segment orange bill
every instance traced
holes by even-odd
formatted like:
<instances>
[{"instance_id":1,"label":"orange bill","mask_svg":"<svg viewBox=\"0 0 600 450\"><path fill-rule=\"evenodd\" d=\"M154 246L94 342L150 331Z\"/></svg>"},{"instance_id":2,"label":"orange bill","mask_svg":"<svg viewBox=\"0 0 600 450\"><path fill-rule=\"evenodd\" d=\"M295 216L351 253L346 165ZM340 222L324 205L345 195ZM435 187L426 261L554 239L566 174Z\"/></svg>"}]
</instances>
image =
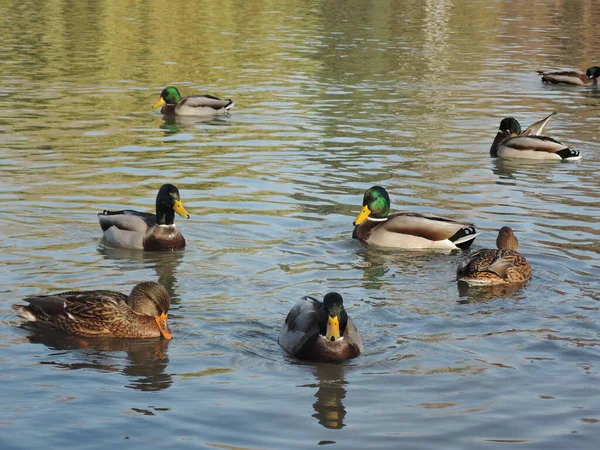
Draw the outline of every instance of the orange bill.
<instances>
[{"instance_id":1,"label":"orange bill","mask_svg":"<svg viewBox=\"0 0 600 450\"><path fill-rule=\"evenodd\" d=\"M168 327L167 322L167 313L163 313L163 314L155 319L161 333L164 338L169 340L173 338L173 336Z\"/></svg>"}]
</instances>

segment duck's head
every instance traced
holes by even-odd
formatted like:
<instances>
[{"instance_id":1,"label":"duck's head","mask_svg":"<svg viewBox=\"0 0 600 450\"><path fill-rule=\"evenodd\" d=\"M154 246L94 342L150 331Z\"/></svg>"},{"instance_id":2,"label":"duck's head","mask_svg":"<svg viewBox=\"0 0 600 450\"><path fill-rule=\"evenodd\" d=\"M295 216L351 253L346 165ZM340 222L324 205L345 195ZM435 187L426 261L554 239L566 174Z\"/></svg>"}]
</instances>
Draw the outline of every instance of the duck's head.
<instances>
[{"instance_id":1,"label":"duck's head","mask_svg":"<svg viewBox=\"0 0 600 450\"><path fill-rule=\"evenodd\" d=\"M497 156L497 152L500 145L503 141L509 138L519 136L521 132L521 127L518 121L511 117L509 118L505 118L500 122L499 129L490 149L491 156Z\"/></svg>"},{"instance_id":2,"label":"duck's head","mask_svg":"<svg viewBox=\"0 0 600 450\"><path fill-rule=\"evenodd\" d=\"M356 226L362 223L367 219L377 221L385 221L389 215L390 207L390 200L387 192L382 186L373 186L366 191L363 198L362 209L358 216L356 218L353 224Z\"/></svg>"},{"instance_id":3,"label":"duck's head","mask_svg":"<svg viewBox=\"0 0 600 450\"><path fill-rule=\"evenodd\" d=\"M596 66L594 66L587 69L586 74L587 77L592 79L600 77L600 67Z\"/></svg>"},{"instance_id":4,"label":"duck's head","mask_svg":"<svg viewBox=\"0 0 600 450\"><path fill-rule=\"evenodd\" d=\"M521 127L518 121L511 117L503 119L500 123L499 129L499 133L502 132L510 132L511 136L516 136L520 135L521 131Z\"/></svg>"},{"instance_id":5,"label":"duck's head","mask_svg":"<svg viewBox=\"0 0 600 450\"><path fill-rule=\"evenodd\" d=\"M168 311L170 306L170 300L169 295L165 288L159 283L151 281L147 281L138 284L133 288L128 301L132 310L142 315L154 318L161 333L165 339L170 339L173 337L168 327L167 322Z\"/></svg>"},{"instance_id":6,"label":"duck's head","mask_svg":"<svg viewBox=\"0 0 600 450\"><path fill-rule=\"evenodd\" d=\"M177 88L173 86L168 86L161 91L160 98L153 106L153 108L161 107L166 104L170 104L172 105L176 104L180 102L182 98Z\"/></svg>"},{"instance_id":7,"label":"duck's head","mask_svg":"<svg viewBox=\"0 0 600 450\"><path fill-rule=\"evenodd\" d=\"M185 209L181 201L179 192L176 186L169 184L163 184L158 192L156 199L156 209L157 223L161 225L172 225L174 222L174 214L175 212L181 216L189 219L190 216Z\"/></svg>"},{"instance_id":8,"label":"duck's head","mask_svg":"<svg viewBox=\"0 0 600 450\"><path fill-rule=\"evenodd\" d=\"M324 308L327 314L327 320L325 336L327 340L334 341L338 340L344 333L348 319L346 312L343 306L343 298L338 292L330 292L324 296L323 300Z\"/></svg>"},{"instance_id":9,"label":"duck's head","mask_svg":"<svg viewBox=\"0 0 600 450\"><path fill-rule=\"evenodd\" d=\"M496 242L497 248L501 250L508 250L517 251L518 247L518 241L512 229L507 226L503 226L499 231L498 236Z\"/></svg>"}]
</instances>

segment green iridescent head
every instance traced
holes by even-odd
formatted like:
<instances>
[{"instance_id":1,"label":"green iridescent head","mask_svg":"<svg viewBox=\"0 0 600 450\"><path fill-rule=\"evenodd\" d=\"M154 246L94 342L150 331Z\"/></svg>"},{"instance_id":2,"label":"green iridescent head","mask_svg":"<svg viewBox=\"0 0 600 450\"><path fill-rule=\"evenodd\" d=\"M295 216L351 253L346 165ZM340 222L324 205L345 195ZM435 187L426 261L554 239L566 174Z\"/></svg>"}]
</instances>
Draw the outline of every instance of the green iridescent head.
<instances>
[{"instance_id":1,"label":"green iridescent head","mask_svg":"<svg viewBox=\"0 0 600 450\"><path fill-rule=\"evenodd\" d=\"M168 86L161 91L160 97L159 101L152 106L155 108L165 105L165 104L174 105L180 102L182 98L177 88L172 86Z\"/></svg>"},{"instance_id":2,"label":"green iridescent head","mask_svg":"<svg viewBox=\"0 0 600 450\"><path fill-rule=\"evenodd\" d=\"M366 191L363 198L363 208L355 220L353 225L358 225L368 218L377 219L385 219L388 217L390 210L390 200L387 192L382 186L373 186Z\"/></svg>"},{"instance_id":3,"label":"green iridescent head","mask_svg":"<svg viewBox=\"0 0 600 450\"><path fill-rule=\"evenodd\" d=\"M499 130L502 131L509 131L513 136L517 136L522 132L521 127L518 121L515 119L511 117L512 118L507 118L503 119L500 123Z\"/></svg>"},{"instance_id":4,"label":"green iridescent head","mask_svg":"<svg viewBox=\"0 0 600 450\"><path fill-rule=\"evenodd\" d=\"M586 74L587 77L592 79L600 77L600 67L596 66L594 66L587 69Z\"/></svg>"}]
</instances>

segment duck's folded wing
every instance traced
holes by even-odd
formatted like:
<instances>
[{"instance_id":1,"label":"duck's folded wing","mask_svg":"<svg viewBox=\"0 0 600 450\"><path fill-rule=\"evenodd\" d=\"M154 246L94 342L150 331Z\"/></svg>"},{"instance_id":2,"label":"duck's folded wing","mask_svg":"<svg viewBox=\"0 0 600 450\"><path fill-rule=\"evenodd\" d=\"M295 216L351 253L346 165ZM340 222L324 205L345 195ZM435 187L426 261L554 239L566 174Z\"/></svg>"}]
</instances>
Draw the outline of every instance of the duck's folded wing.
<instances>
[{"instance_id":1,"label":"duck's folded wing","mask_svg":"<svg viewBox=\"0 0 600 450\"><path fill-rule=\"evenodd\" d=\"M525 131L521 133L521 136L528 136L532 135L534 136L538 136L542 134L544 128L549 121L556 113L556 110L549 115L543 119L535 123L528 127Z\"/></svg>"},{"instance_id":2,"label":"duck's folded wing","mask_svg":"<svg viewBox=\"0 0 600 450\"><path fill-rule=\"evenodd\" d=\"M544 80L554 83L582 84L581 85L585 84L584 79L587 78L585 74L581 72L577 71L538 71L538 74L542 76Z\"/></svg>"},{"instance_id":3,"label":"duck's folded wing","mask_svg":"<svg viewBox=\"0 0 600 450\"><path fill-rule=\"evenodd\" d=\"M93 311L112 310L120 303L127 301L127 296L118 292L108 291L87 291L85 292L71 291L52 295L36 296L27 297L23 300L27 301L32 309L50 316L65 315L71 318L80 317L88 317Z\"/></svg>"},{"instance_id":4,"label":"duck's folded wing","mask_svg":"<svg viewBox=\"0 0 600 450\"><path fill-rule=\"evenodd\" d=\"M99 223L104 232L113 226L123 230L138 232L143 233L150 227L156 225L156 217L154 214L135 211L133 210L111 211L106 210L98 214Z\"/></svg>"},{"instance_id":5,"label":"duck's folded wing","mask_svg":"<svg viewBox=\"0 0 600 450\"><path fill-rule=\"evenodd\" d=\"M350 341L356 347L358 354L363 353L364 349L363 343L360 335L358 331L349 317L344 334L344 339Z\"/></svg>"},{"instance_id":6,"label":"duck's folded wing","mask_svg":"<svg viewBox=\"0 0 600 450\"><path fill-rule=\"evenodd\" d=\"M47 295L45 296L33 296L25 298L24 300L29 303L29 308L36 313L51 316L55 316L66 315L65 310L65 299L57 295Z\"/></svg>"},{"instance_id":7,"label":"duck's folded wing","mask_svg":"<svg viewBox=\"0 0 600 450\"><path fill-rule=\"evenodd\" d=\"M473 252L457 267L457 278L465 277L471 276L476 273L488 270L489 266L495 261L498 256L498 250L488 249L480 249Z\"/></svg>"},{"instance_id":8,"label":"duck's folded wing","mask_svg":"<svg viewBox=\"0 0 600 450\"><path fill-rule=\"evenodd\" d=\"M512 271L514 275L514 270L522 270L529 265L525 258L520 253L508 250L500 251L499 257L490 265L488 270L493 272L504 279L508 278Z\"/></svg>"},{"instance_id":9,"label":"duck's folded wing","mask_svg":"<svg viewBox=\"0 0 600 450\"><path fill-rule=\"evenodd\" d=\"M509 268L514 267L514 260L510 255L506 255L498 258L490 265L487 270L496 274L500 277L504 279L508 279L508 274L507 272Z\"/></svg>"},{"instance_id":10,"label":"duck's folded wing","mask_svg":"<svg viewBox=\"0 0 600 450\"><path fill-rule=\"evenodd\" d=\"M203 95L201 96L193 96L185 97L181 102L179 106L184 106L192 108L211 108L217 110L224 109L228 109L233 106L233 102L229 99L223 100L213 96L209 95Z\"/></svg>"},{"instance_id":11,"label":"duck's folded wing","mask_svg":"<svg viewBox=\"0 0 600 450\"><path fill-rule=\"evenodd\" d=\"M319 313L322 307L320 303L309 297L302 297L292 308L288 314L280 332L279 339L279 344L287 351L293 355L302 348L309 339L319 334Z\"/></svg>"},{"instance_id":12,"label":"duck's folded wing","mask_svg":"<svg viewBox=\"0 0 600 450\"><path fill-rule=\"evenodd\" d=\"M386 231L402 234L417 236L433 241L439 241L447 239L453 236L462 229L472 229L472 235L476 232L473 224L465 224L449 219L429 214L421 213L401 212L390 215L387 221L382 224Z\"/></svg>"},{"instance_id":13,"label":"duck's folded wing","mask_svg":"<svg viewBox=\"0 0 600 450\"><path fill-rule=\"evenodd\" d=\"M556 153L569 148L556 140L545 136L519 136L511 139L503 144L515 150L528 151L535 151L551 153Z\"/></svg>"}]
</instances>

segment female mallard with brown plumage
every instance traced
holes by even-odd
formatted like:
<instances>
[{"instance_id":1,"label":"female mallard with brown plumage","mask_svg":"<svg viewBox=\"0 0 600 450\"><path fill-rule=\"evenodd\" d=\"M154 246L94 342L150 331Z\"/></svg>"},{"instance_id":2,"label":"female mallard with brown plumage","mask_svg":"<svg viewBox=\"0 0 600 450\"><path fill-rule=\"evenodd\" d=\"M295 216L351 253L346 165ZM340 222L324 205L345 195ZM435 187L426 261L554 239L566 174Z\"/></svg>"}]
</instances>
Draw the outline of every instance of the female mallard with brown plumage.
<instances>
[{"instance_id":1,"label":"female mallard with brown plumage","mask_svg":"<svg viewBox=\"0 0 600 450\"><path fill-rule=\"evenodd\" d=\"M354 223L353 237L366 244L375 246L410 249L466 249L471 245L478 234L473 224L459 222L449 219L429 214L408 212L399 212L390 214L390 199L386 190L380 186L373 186L366 191L363 198L363 208Z\"/></svg>"},{"instance_id":2,"label":"female mallard with brown plumage","mask_svg":"<svg viewBox=\"0 0 600 450\"><path fill-rule=\"evenodd\" d=\"M181 97L181 95L176 87L170 86L162 90L159 101L153 105L154 108L161 107L161 113L167 115L178 115L207 117L228 114L228 110L234 106L234 102L230 99L222 100L216 97L209 95L205 95Z\"/></svg>"},{"instance_id":3,"label":"female mallard with brown plumage","mask_svg":"<svg viewBox=\"0 0 600 450\"><path fill-rule=\"evenodd\" d=\"M13 309L24 319L37 324L41 327L62 331L72 335L89 337L140 338L154 338L162 336L166 339L171 339L172 335L168 328L167 319L170 302L169 296L165 288L159 283L149 281L137 284L132 290L129 296L115 291L98 290L94 291L70 291L51 295L33 296L24 299L29 305L13 305Z\"/></svg>"},{"instance_id":4,"label":"female mallard with brown plumage","mask_svg":"<svg viewBox=\"0 0 600 450\"><path fill-rule=\"evenodd\" d=\"M140 212L133 210L111 211L106 210L97 215L106 240L119 247L148 250L148 251L169 250L178 250L185 247L185 240L174 223L175 212L183 217L190 218L181 201L178 189L173 184L164 184L158 192L156 199L156 214Z\"/></svg>"},{"instance_id":5,"label":"female mallard with brown plumage","mask_svg":"<svg viewBox=\"0 0 600 450\"><path fill-rule=\"evenodd\" d=\"M289 354L299 359L321 362L346 360L358 356L363 350L363 344L359 333L344 309L342 296L335 292L330 292L323 297L323 302L308 296L302 297L292 308L288 314L280 332L278 342Z\"/></svg>"},{"instance_id":6,"label":"female mallard with brown plumage","mask_svg":"<svg viewBox=\"0 0 600 450\"><path fill-rule=\"evenodd\" d=\"M531 277L531 267L525 258L517 251L518 245L518 241L513 231L510 227L505 226L500 229L496 241L497 249L481 249L474 252L457 268L457 280L464 282L470 285L484 285L518 283L526 281Z\"/></svg>"},{"instance_id":7,"label":"female mallard with brown plumage","mask_svg":"<svg viewBox=\"0 0 600 450\"><path fill-rule=\"evenodd\" d=\"M494 157L530 159L540 160L573 161L578 160L582 157L579 151L573 150L559 142L549 137L540 135L550 118L557 113L555 111L545 118L533 124L524 131L521 131L521 127L518 121L513 118L506 118L501 121L498 132L490 148L490 155Z\"/></svg>"},{"instance_id":8,"label":"female mallard with brown plumage","mask_svg":"<svg viewBox=\"0 0 600 450\"><path fill-rule=\"evenodd\" d=\"M574 85L598 85L598 77L600 77L600 67L594 66L587 69L585 73L580 71L537 71L538 74L542 76L542 82L556 84L560 83Z\"/></svg>"}]
</instances>

